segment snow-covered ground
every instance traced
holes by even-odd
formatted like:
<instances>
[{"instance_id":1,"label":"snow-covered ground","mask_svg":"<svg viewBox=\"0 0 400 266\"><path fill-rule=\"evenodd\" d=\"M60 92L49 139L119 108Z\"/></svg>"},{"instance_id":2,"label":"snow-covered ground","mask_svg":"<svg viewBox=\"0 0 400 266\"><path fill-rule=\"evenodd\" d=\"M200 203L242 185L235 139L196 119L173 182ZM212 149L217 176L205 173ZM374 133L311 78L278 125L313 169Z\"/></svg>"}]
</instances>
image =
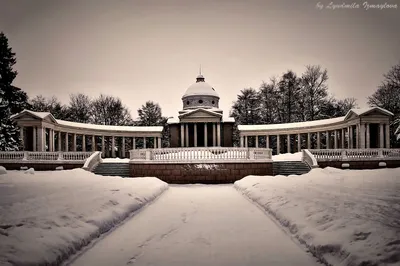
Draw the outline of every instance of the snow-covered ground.
<instances>
[{"instance_id":1,"label":"snow-covered ground","mask_svg":"<svg viewBox=\"0 0 400 266\"><path fill-rule=\"evenodd\" d=\"M319 265L313 257L298 246L270 219L258 208L234 189L232 185L180 185L170 187L156 202L122 225L85 253L72 262L72 266L81 266L94 265L98 266L121 265L127 265L200 266L211 265L226 266L247 265L262 266L266 265L283 266L293 265L304 266Z\"/></svg>"},{"instance_id":2,"label":"snow-covered ground","mask_svg":"<svg viewBox=\"0 0 400 266\"><path fill-rule=\"evenodd\" d=\"M120 159L122 158L105 158L101 160L103 161L101 162L106 163L129 163L130 159L128 158Z\"/></svg>"},{"instance_id":3,"label":"snow-covered ground","mask_svg":"<svg viewBox=\"0 0 400 266\"><path fill-rule=\"evenodd\" d=\"M9 171L5 174L0 175L0 265L57 265L62 260L105 232L158 196L168 188L167 184L156 178L141 178L129 179L117 177L108 177L98 176L80 169L50 172L18 171Z\"/></svg>"},{"instance_id":4,"label":"snow-covered ground","mask_svg":"<svg viewBox=\"0 0 400 266\"><path fill-rule=\"evenodd\" d=\"M272 158L273 161L301 161L302 159L302 152L298 152L296 153L288 153L276 155L273 155Z\"/></svg>"},{"instance_id":5,"label":"snow-covered ground","mask_svg":"<svg viewBox=\"0 0 400 266\"><path fill-rule=\"evenodd\" d=\"M256 202L284 227L291 234L309 247L315 255L333 265L400 265L400 168L392 169L366 170L342 170L328 167L324 169L314 169L306 175L286 177L282 176L250 176L235 182L235 187Z\"/></svg>"}]
</instances>

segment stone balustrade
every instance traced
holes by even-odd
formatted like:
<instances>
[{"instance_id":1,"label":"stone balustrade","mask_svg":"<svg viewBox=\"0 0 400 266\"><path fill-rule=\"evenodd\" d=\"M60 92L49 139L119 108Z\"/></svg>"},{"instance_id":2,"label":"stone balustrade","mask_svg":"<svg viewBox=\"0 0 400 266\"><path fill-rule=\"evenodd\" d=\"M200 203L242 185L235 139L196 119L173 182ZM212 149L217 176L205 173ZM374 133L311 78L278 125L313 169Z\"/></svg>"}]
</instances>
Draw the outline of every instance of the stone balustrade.
<instances>
[{"instance_id":1,"label":"stone balustrade","mask_svg":"<svg viewBox=\"0 0 400 266\"><path fill-rule=\"evenodd\" d=\"M24 151L20 152L0 152L0 161L22 161L20 160L27 161L84 161L91 156L94 152L33 152Z\"/></svg>"},{"instance_id":2,"label":"stone balustrade","mask_svg":"<svg viewBox=\"0 0 400 266\"><path fill-rule=\"evenodd\" d=\"M169 161L211 161L216 160L220 161L251 160L271 160L272 156L272 150L264 148L248 148L226 147L194 147L190 148L174 148L152 149L130 150L130 160L149 161L158 161L162 162Z\"/></svg>"},{"instance_id":3,"label":"stone balustrade","mask_svg":"<svg viewBox=\"0 0 400 266\"><path fill-rule=\"evenodd\" d=\"M381 159L390 160L400 160L400 149L312 149L308 151L315 157L318 162L333 161L347 161L368 160L377 160Z\"/></svg>"}]
</instances>

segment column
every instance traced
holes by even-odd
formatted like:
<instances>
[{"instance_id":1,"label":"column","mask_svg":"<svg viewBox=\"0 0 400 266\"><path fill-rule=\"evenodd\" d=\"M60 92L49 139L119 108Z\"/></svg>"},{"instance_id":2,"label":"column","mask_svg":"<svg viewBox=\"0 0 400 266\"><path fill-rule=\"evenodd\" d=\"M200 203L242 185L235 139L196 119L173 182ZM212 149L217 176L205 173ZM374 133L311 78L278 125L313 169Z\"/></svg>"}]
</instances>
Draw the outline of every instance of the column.
<instances>
[{"instance_id":1,"label":"column","mask_svg":"<svg viewBox=\"0 0 400 266\"><path fill-rule=\"evenodd\" d=\"M353 149L354 145L353 144L353 127L351 126L348 128L349 132L348 131L349 139L349 148L352 149Z\"/></svg>"},{"instance_id":2,"label":"column","mask_svg":"<svg viewBox=\"0 0 400 266\"><path fill-rule=\"evenodd\" d=\"M52 133L52 129L48 129L48 140L49 138L48 145L48 151L51 152L53 151L53 143L52 136L53 138Z\"/></svg>"},{"instance_id":3,"label":"column","mask_svg":"<svg viewBox=\"0 0 400 266\"><path fill-rule=\"evenodd\" d=\"M309 133L307 133L307 148L310 149L311 149L311 134Z\"/></svg>"},{"instance_id":4,"label":"column","mask_svg":"<svg viewBox=\"0 0 400 266\"><path fill-rule=\"evenodd\" d=\"M82 151L85 152L86 152L86 136L84 135L82 135Z\"/></svg>"},{"instance_id":5,"label":"column","mask_svg":"<svg viewBox=\"0 0 400 266\"><path fill-rule=\"evenodd\" d=\"M248 145L248 136L245 136L245 146L247 149Z\"/></svg>"},{"instance_id":6,"label":"column","mask_svg":"<svg viewBox=\"0 0 400 266\"><path fill-rule=\"evenodd\" d=\"M95 135L92 135L92 152L95 152L96 150L96 140Z\"/></svg>"},{"instance_id":7,"label":"column","mask_svg":"<svg viewBox=\"0 0 400 266\"><path fill-rule=\"evenodd\" d=\"M55 150L55 138L54 129L50 129L50 141L51 151L54 152Z\"/></svg>"},{"instance_id":8,"label":"column","mask_svg":"<svg viewBox=\"0 0 400 266\"><path fill-rule=\"evenodd\" d=\"M122 136L122 151L121 158L125 158L125 138L126 137Z\"/></svg>"},{"instance_id":9,"label":"column","mask_svg":"<svg viewBox=\"0 0 400 266\"><path fill-rule=\"evenodd\" d=\"M240 147L244 147L244 137L242 136L240 136Z\"/></svg>"},{"instance_id":10,"label":"column","mask_svg":"<svg viewBox=\"0 0 400 266\"><path fill-rule=\"evenodd\" d=\"M217 130L217 146L221 146L221 124L219 123L216 124Z\"/></svg>"},{"instance_id":11,"label":"column","mask_svg":"<svg viewBox=\"0 0 400 266\"><path fill-rule=\"evenodd\" d=\"M68 152L69 150L68 144L69 144L68 136L68 132L65 132L65 151Z\"/></svg>"},{"instance_id":12,"label":"column","mask_svg":"<svg viewBox=\"0 0 400 266\"><path fill-rule=\"evenodd\" d=\"M76 142L76 135L74 132L73 137L73 151L76 152L77 151Z\"/></svg>"},{"instance_id":13,"label":"column","mask_svg":"<svg viewBox=\"0 0 400 266\"><path fill-rule=\"evenodd\" d=\"M360 127L358 123L356 126L356 148L359 149L360 147Z\"/></svg>"},{"instance_id":14,"label":"column","mask_svg":"<svg viewBox=\"0 0 400 266\"><path fill-rule=\"evenodd\" d=\"M330 147L330 138L329 131L326 131L326 149L329 149Z\"/></svg>"},{"instance_id":15,"label":"column","mask_svg":"<svg viewBox=\"0 0 400 266\"><path fill-rule=\"evenodd\" d=\"M259 145L258 140L259 138L257 134L255 137L255 145L257 149Z\"/></svg>"},{"instance_id":16,"label":"column","mask_svg":"<svg viewBox=\"0 0 400 266\"><path fill-rule=\"evenodd\" d=\"M362 123L359 128L360 130L359 136L360 140L359 141L359 145L358 147L362 149L365 149L366 148L365 143L366 145L365 140L365 125L366 124Z\"/></svg>"},{"instance_id":17,"label":"column","mask_svg":"<svg viewBox=\"0 0 400 266\"><path fill-rule=\"evenodd\" d=\"M146 149L146 137L143 137L143 149Z\"/></svg>"},{"instance_id":18,"label":"column","mask_svg":"<svg viewBox=\"0 0 400 266\"><path fill-rule=\"evenodd\" d=\"M341 130L341 149L345 149L345 130L343 127Z\"/></svg>"},{"instance_id":19,"label":"column","mask_svg":"<svg viewBox=\"0 0 400 266\"><path fill-rule=\"evenodd\" d=\"M297 135L297 144L298 148L297 151L300 152L301 150L301 135L299 132Z\"/></svg>"},{"instance_id":20,"label":"column","mask_svg":"<svg viewBox=\"0 0 400 266\"><path fill-rule=\"evenodd\" d=\"M197 147L197 123L194 123L194 147Z\"/></svg>"},{"instance_id":21,"label":"column","mask_svg":"<svg viewBox=\"0 0 400 266\"><path fill-rule=\"evenodd\" d=\"M338 149L337 133L337 130L334 130L334 149Z\"/></svg>"},{"instance_id":22,"label":"column","mask_svg":"<svg viewBox=\"0 0 400 266\"><path fill-rule=\"evenodd\" d=\"M216 124L215 123L211 124L213 125L213 145L215 148L216 144Z\"/></svg>"},{"instance_id":23,"label":"column","mask_svg":"<svg viewBox=\"0 0 400 266\"><path fill-rule=\"evenodd\" d=\"M38 147L37 151L42 152L44 151L43 138L43 133L44 129L41 127L40 127L36 130L38 130L37 135L38 133Z\"/></svg>"},{"instance_id":24,"label":"column","mask_svg":"<svg viewBox=\"0 0 400 266\"><path fill-rule=\"evenodd\" d=\"M112 136L112 158L115 158L115 138L116 137Z\"/></svg>"},{"instance_id":25,"label":"column","mask_svg":"<svg viewBox=\"0 0 400 266\"><path fill-rule=\"evenodd\" d=\"M37 151L37 129L35 126L31 128L33 128L33 151Z\"/></svg>"},{"instance_id":26,"label":"column","mask_svg":"<svg viewBox=\"0 0 400 266\"><path fill-rule=\"evenodd\" d=\"M185 135L186 147L189 147L189 127L187 122L185 125Z\"/></svg>"},{"instance_id":27,"label":"column","mask_svg":"<svg viewBox=\"0 0 400 266\"><path fill-rule=\"evenodd\" d=\"M102 139L101 146L102 155L104 158L105 154L105 137L106 136L102 135Z\"/></svg>"},{"instance_id":28,"label":"column","mask_svg":"<svg viewBox=\"0 0 400 266\"><path fill-rule=\"evenodd\" d=\"M269 135L264 136L266 137L266 148L269 148L270 145L269 140Z\"/></svg>"},{"instance_id":29,"label":"column","mask_svg":"<svg viewBox=\"0 0 400 266\"><path fill-rule=\"evenodd\" d=\"M132 149L136 149L136 139L134 136L132 139Z\"/></svg>"},{"instance_id":30,"label":"column","mask_svg":"<svg viewBox=\"0 0 400 266\"><path fill-rule=\"evenodd\" d=\"M320 132L317 132L317 149L321 149L320 148L321 141Z\"/></svg>"},{"instance_id":31,"label":"column","mask_svg":"<svg viewBox=\"0 0 400 266\"><path fill-rule=\"evenodd\" d=\"M366 125L366 148L369 149L370 147L370 125L368 122Z\"/></svg>"},{"instance_id":32,"label":"column","mask_svg":"<svg viewBox=\"0 0 400 266\"><path fill-rule=\"evenodd\" d=\"M180 131L181 135L181 147L184 147L184 125L185 124L181 123L181 133Z\"/></svg>"},{"instance_id":33,"label":"column","mask_svg":"<svg viewBox=\"0 0 400 266\"><path fill-rule=\"evenodd\" d=\"M162 148L162 138L160 137L158 137L158 148Z\"/></svg>"},{"instance_id":34,"label":"column","mask_svg":"<svg viewBox=\"0 0 400 266\"><path fill-rule=\"evenodd\" d=\"M389 124L386 124L385 128L386 134L386 148L390 148L390 128Z\"/></svg>"},{"instance_id":35,"label":"column","mask_svg":"<svg viewBox=\"0 0 400 266\"><path fill-rule=\"evenodd\" d=\"M62 151L61 146L62 146L61 135L61 131L58 131L57 135L58 133L57 143L58 141L57 145L57 149L60 153Z\"/></svg>"},{"instance_id":36,"label":"column","mask_svg":"<svg viewBox=\"0 0 400 266\"><path fill-rule=\"evenodd\" d=\"M287 134L287 153L291 153L291 149L290 151L291 147L290 138L290 134Z\"/></svg>"},{"instance_id":37,"label":"column","mask_svg":"<svg viewBox=\"0 0 400 266\"><path fill-rule=\"evenodd\" d=\"M379 126L379 133L380 143L379 147L381 148L385 148L384 143L384 124L380 123Z\"/></svg>"},{"instance_id":38,"label":"column","mask_svg":"<svg viewBox=\"0 0 400 266\"><path fill-rule=\"evenodd\" d=\"M280 153L280 137L281 136L277 135L277 155L281 154Z\"/></svg>"},{"instance_id":39,"label":"column","mask_svg":"<svg viewBox=\"0 0 400 266\"><path fill-rule=\"evenodd\" d=\"M20 135L22 150L25 151L25 146L24 131L24 127L21 126L20 129Z\"/></svg>"},{"instance_id":40,"label":"column","mask_svg":"<svg viewBox=\"0 0 400 266\"><path fill-rule=\"evenodd\" d=\"M207 147L208 145L208 136L207 123L204 123L204 147Z\"/></svg>"}]
</instances>

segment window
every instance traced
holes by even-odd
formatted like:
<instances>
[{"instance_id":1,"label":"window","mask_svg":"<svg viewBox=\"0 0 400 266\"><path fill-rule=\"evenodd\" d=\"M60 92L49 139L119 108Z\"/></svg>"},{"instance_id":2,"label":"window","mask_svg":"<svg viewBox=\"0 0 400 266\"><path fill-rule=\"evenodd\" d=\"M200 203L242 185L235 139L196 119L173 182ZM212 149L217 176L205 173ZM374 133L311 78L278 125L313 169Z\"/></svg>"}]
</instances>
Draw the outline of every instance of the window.
<instances>
[{"instance_id":1,"label":"window","mask_svg":"<svg viewBox=\"0 0 400 266\"><path fill-rule=\"evenodd\" d=\"M203 100L201 100L197 101L201 104L203 103Z\"/></svg>"},{"instance_id":2,"label":"window","mask_svg":"<svg viewBox=\"0 0 400 266\"><path fill-rule=\"evenodd\" d=\"M187 101L186 104L189 105L190 103L190 101Z\"/></svg>"},{"instance_id":3,"label":"window","mask_svg":"<svg viewBox=\"0 0 400 266\"><path fill-rule=\"evenodd\" d=\"M212 104L215 104L215 101L212 101Z\"/></svg>"}]
</instances>

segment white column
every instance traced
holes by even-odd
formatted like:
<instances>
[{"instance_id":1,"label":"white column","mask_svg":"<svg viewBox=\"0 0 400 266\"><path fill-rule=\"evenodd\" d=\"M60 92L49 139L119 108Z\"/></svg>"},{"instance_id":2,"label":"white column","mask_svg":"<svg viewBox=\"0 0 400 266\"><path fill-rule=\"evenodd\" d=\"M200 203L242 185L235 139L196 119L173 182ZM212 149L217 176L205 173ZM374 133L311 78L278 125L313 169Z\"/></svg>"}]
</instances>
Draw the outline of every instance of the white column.
<instances>
[{"instance_id":1,"label":"white column","mask_svg":"<svg viewBox=\"0 0 400 266\"><path fill-rule=\"evenodd\" d=\"M204 146L207 147L208 145L208 136L207 123L204 123Z\"/></svg>"},{"instance_id":2,"label":"white column","mask_svg":"<svg viewBox=\"0 0 400 266\"><path fill-rule=\"evenodd\" d=\"M353 127L351 126L347 129L349 129L349 149L353 149L354 145L353 140L354 142L353 137Z\"/></svg>"},{"instance_id":3,"label":"white column","mask_svg":"<svg viewBox=\"0 0 400 266\"><path fill-rule=\"evenodd\" d=\"M116 137L112 136L112 151L111 155L112 153L112 158L115 158L115 138Z\"/></svg>"},{"instance_id":4,"label":"white column","mask_svg":"<svg viewBox=\"0 0 400 266\"><path fill-rule=\"evenodd\" d=\"M217 130L217 146L221 146L221 124L219 123L216 124Z\"/></svg>"},{"instance_id":5,"label":"white column","mask_svg":"<svg viewBox=\"0 0 400 266\"><path fill-rule=\"evenodd\" d=\"M326 149L329 149L330 147L330 138L329 131L326 131Z\"/></svg>"},{"instance_id":6,"label":"white column","mask_svg":"<svg viewBox=\"0 0 400 266\"><path fill-rule=\"evenodd\" d=\"M370 147L370 125L368 122L366 125L366 148L369 149Z\"/></svg>"},{"instance_id":7,"label":"white column","mask_svg":"<svg viewBox=\"0 0 400 266\"><path fill-rule=\"evenodd\" d=\"M259 138L257 134L255 137L255 145L257 149L259 145L258 140Z\"/></svg>"},{"instance_id":8,"label":"white column","mask_svg":"<svg viewBox=\"0 0 400 266\"><path fill-rule=\"evenodd\" d=\"M185 135L186 147L189 147L189 127L187 122L185 125Z\"/></svg>"},{"instance_id":9,"label":"white column","mask_svg":"<svg viewBox=\"0 0 400 266\"><path fill-rule=\"evenodd\" d=\"M215 148L216 144L216 124L214 123L212 123L213 129L213 145Z\"/></svg>"},{"instance_id":10,"label":"white column","mask_svg":"<svg viewBox=\"0 0 400 266\"><path fill-rule=\"evenodd\" d=\"M65 151L68 152L69 150L69 145L68 132L65 132Z\"/></svg>"},{"instance_id":11,"label":"white column","mask_svg":"<svg viewBox=\"0 0 400 266\"><path fill-rule=\"evenodd\" d=\"M92 135L92 152L95 152L96 150L96 140L95 135Z\"/></svg>"},{"instance_id":12,"label":"white column","mask_svg":"<svg viewBox=\"0 0 400 266\"><path fill-rule=\"evenodd\" d=\"M51 129L51 149L54 153L55 149L55 133L54 129Z\"/></svg>"},{"instance_id":13,"label":"white column","mask_svg":"<svg viewBox=\"0 0 400 266\"><path fill-rule=\"evenodd\" d=\"M240 136L240 147L244 147L244 137L242 136Z\"/></svg>"},{"instance_id":14,"label":"white column","mask_svg":"<svg viewBox=\"0 0 400 266\"><path fill-rule=\"evenodd\" d=\"M194 123L194 147L197 147L197 123Z\"/></svg>"},{"instance_id":15,"label":"white column","mask_svg":"<svg viewBox=\"0 0 400 266\"><path fill-rule=\"evenodd\" d=\"M52 136L52 129L49 128L48 131L49 132L48 135L48 140L49 138L48 143L48 151L51 152L53 151L53 148L52 143L53 145Z\"/></svg>"},{"instance_id":16,"label":"white column","mask_svg":"<svg viewBox=\"0 0 400 266\"><path fill-rule=\"evenodd\" d=\"M73 137L73 151L76 152L77 151L76 142L76 135L74 132Z\"/></svg>"},{"instance_id":17,"label":"white column","mask_svg":"<svg viewBox=\"0 0 400 266\"><path fill-rule=\"evenodd\" d=\"M61 131L58 131L58 151L61 152L62 150L62 146L61 148L62 144L62 139L61 141L62 136Z\"/></svg>"},{"instance_id":18,"label":"white column","mask_svg":"<svg viewBox=\"0 0 400 266\"><path fill-rule=\"evenodd\" d=\"M160 137L158 137L158 148L162 148L162 141L161 143L162 138Z\"/></svg>"},{"instance_id":19,"label":"white column","mask_svg":"<svg viewBox=\"0 0 400 266\"><path fill-rule=\"evenodd\" d=\"M132 149L136 149L136 137L133 137L132 140Z\"/></svg>"},{"instance_id":20,"label":"white column","mask_svg":"<svg viewBox=\"0 0 400 266\"><path fill-rule=\"evenodd\" d=\"M384 143L384 126L381 122L381 124L379 124L379 133L380 143L379 147L381 148L385 148Z\"/></svg>"},{"instance_id":21,"label":"white column","mask_svg":"<svg viewBox=\"0 0 400 266\"><path fill-rule=\"evenodd\" d=\"M341 130L341 149L344 149L345 147L345 130L343 127Z\"/></svg>"},{"instance_id":22,"label":"white column","mask_svg":"<svg viewBox=\"0 0 400 266\"><path fill-rule=\"evenodd\" d=\"M35 126L31 128L33 128L33 151L37 151L37 129Z\"/></svg>"},{"instance_id":23,"label":"white column","mask_svg":"<svg viewBox=\"0 0 400 266\"><path fill-rule=\"evenodd\" d=\"M248 136L245 136L245 146L247 149L248 145Z\"/></svg>"},{"instance_id":24,"label":"white column","mask_svg":"<svg viewBox=\"0 0 400 266\"><path fill-rule=\"evenodd\" d=\"M359 128L360 128L359 137L360 141L359 139L359 145L358 147L362 149L366 148L365 143L366 145L365 140L365 125L366 124L362 123Z\"/></svg>"},{"instance_id":25,"label":"white column","mask_svg":"<svg viewBox=\"0 0 400 266\"><path fill-rule=\"evenodd\" d=\"M102 155L104 158L105 154L105 137L106 136L102 135L102 139L101 146Z\"/></svg>"},{"instance_id":26,"label":"white column","mask_svg":"<svg viewBox=\"0 0 400 266\"><path fill-rule=\"evenodd\" d=\"M390 128L389 124L386 124L386 129L385 127L386 135L386 148L390 148Z\"/></svg>"},{"instance_id":27,"label":"white column","mask_svg":"<svg viewBox=\"0 0 400 266\"><path fill-rule=\"evenodd\" d=\"M291 153L291 147L290 138L290 134L287 134L287 153Z\"/></svg>"},{"instance_id":28,"label":"white column","mask_svg":"<svg viewBox=\"0 0 400 266\"><path fill-rule=\"evenodd\" d=\"M146 149L146 137L143 137L143 148Z\"/></svg>"},{"instance_id":29,"label":"white column","mask_svg":"<svg viewBox=\"0 0 400 266\"><path fill-rule=\"evenodd\" d=\"M311 134L309 133L307 133L307 148L310 149L311 149Z\"/></svg>"},{"instance_id":30,"label":"white column","mask_svg":"<svg viewBox=\"0 0 400 266\"><path fill-rule=\"evenodd\" d=\"M320 149L321 143L321 141L320 132L317 132L317 149Z\"/></svg>"},{"instance_id":31,"label":"white column","mask_svg":"<svg viewBox=\"0 0 400 266\"><path fill-rule=\"evenodd\" d=\"M85 152L86 152L86 136L84 135L82 135L82 151Z\"/></svg>"},{"instance_id":32,"label":"white column","mask_svg":"<svg viewBox=\"0 0 400 266\"><path fill-rule=\"evenodd\" d=\"M281 136L277 135L277 155L281 154L280 153L280 137Z\"/></svg>"},{"instance_id":33,"label":"white column","mask_svg":"<svg viewBox=\"0 0 400 266\"><path fill-rule=\"evenodd\" d=\"M266 137L266 148L269 148L270 146L269 139L269 135L264 136Z\"/></svg>"},{"instance_id":34,"label":"white column","mask_svg":"<svg viewBox=\"0 0 400 266\"><path fill-rule=\"evenodd\" d=\"M356 126L356 148L359 149L360 147L360 126L358 123Z\"/></svg>"},{"instance_id":35,"label":"white column","mask_svg":"<svg viewBox=\"0 0 400 266\"><path fill-rule=\"evenodd\" d=\"M181 135L181 147L184 147L185 146L184 142L185 144L184 139L184 125L185 124L181 123L181 133L180 131Z\"/></svg>"},{"instance_id":36,"label":"white column","mask_svg":"<svg viewBox=\"0 0 400 266\"><path fill-rule=\"evenodd\" d=\"M21 126L20 129L20 135L22 150L25 151L25 147L24 132L24 127Z\"/></svg>"},{"instance_id":37,"label":"white column","mask_svg":"<svg viewBox=\"0 0 400 266\"><path fill-rule=\"evenodd\" d=\"M334 149L338 149L337 133L337 130L334 130Z\"/></svg>"},{"instance_id":38,"label":"white column","mask_svg":"<svg viewBox=\"0 0 400 266\"><path fill-rule=\"evenodd\" d=\"M121 158L125 158L125 138L126 137L122 136L122 153Z\"/></svg>"},{"instance_id":39,"label":"white column","mask_svg":"<svg viewBox=\"0 0 400 266\"><path fill-rule=\"evenodd\" d=\"M42 152L44 151L43 138L43 131L44 131L43 127L39 127L38 130L37 135L38 133L38 147L37 151Z\"/></svg>"},{"instance_id":40,"label":"white column","mask_svg":"<svg viewBox=\"0 0 400 266\"><path fill-rule=\"evenodd\" d=\"M300 152L301 150L301 135L299 132L297 135L297 142L298 150L296 151Z\"/></svg>"}]
</instances>

